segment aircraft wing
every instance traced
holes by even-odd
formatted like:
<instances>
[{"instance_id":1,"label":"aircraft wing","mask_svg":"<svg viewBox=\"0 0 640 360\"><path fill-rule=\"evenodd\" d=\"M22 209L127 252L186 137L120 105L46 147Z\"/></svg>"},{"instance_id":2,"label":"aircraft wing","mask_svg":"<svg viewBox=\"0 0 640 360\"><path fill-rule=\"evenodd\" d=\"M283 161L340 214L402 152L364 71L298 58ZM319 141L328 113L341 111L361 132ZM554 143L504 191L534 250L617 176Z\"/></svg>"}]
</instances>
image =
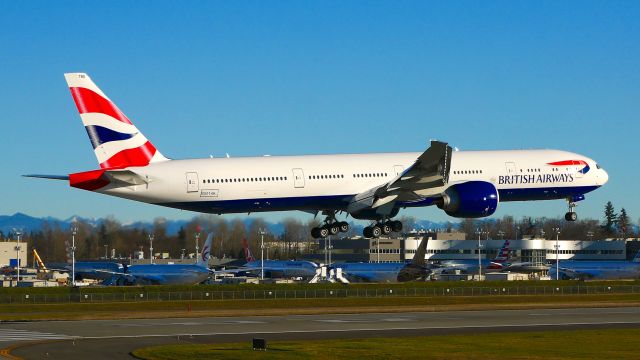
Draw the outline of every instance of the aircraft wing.
<instances>
[{"instance_id":1,"label":"aircraft wing","mask_svg":"<svg viewBox=\"0 0 640 360\"><path fill-rule=\"evenodd\" d=\"M389 182L355 195L348 207L350 213L368 209L377 209L382 214L386 213L384 208L393 208L394 203L405 201L415 201L441 194L444 190L444 186L448 183L452 152L452 148L446 143L438 141L431 141L430 147L417 158L413 164Z\"/></svg>"}]
</instances>

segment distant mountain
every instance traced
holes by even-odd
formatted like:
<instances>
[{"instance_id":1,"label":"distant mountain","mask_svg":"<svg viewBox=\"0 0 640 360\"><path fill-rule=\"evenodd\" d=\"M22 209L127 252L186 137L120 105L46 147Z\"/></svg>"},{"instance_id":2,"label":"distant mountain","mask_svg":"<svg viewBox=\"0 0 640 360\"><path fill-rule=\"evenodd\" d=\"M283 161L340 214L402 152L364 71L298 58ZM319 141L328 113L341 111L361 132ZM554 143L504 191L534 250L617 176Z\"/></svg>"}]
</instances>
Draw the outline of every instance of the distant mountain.
<instances>
[{"instance_id":1,"label":"distant mountain","mask_svg":"<svg viewBox=\"0 0 640 360\"><path fill-rule=\"evenodd\" d=\"M78 216L73 216L67 219L62 220L51 217L37 218L21 213L16 213L12 215L0 215L0 230L6 236L13 232L14 229L27 233L32 231L41 229L45 223L65 229L69 229L73 223L74 219L81 220L96 227L103 223L104 219L85 218ZM434 230L447 228L447 222L434 222L426 220L417 220L415 226L416 230ZM191 220L174 220L166 219L167 235L174 235ZM133 228L144 229L150 232L153 230L153 222L138 221L121 225L125 228ZM277 235L284 233L284 225L281 223L267 223L268 232ZM357 223L350 222L351 226L357 233L361 233L362 229L366 225L361 222ZM254 220L251 219L244 219L245 226L248 228ZM458 223L451 223L454 228Z\"/></svg>"}]
</instances>

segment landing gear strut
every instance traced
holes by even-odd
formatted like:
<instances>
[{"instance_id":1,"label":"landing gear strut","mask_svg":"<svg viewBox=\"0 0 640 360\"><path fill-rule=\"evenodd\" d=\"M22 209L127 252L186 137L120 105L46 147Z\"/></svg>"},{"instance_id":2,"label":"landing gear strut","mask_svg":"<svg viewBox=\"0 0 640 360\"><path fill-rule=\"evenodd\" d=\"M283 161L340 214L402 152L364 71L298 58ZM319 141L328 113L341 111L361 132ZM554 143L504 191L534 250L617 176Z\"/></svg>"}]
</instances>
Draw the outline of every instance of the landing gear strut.
<instances>
[{"instance_id":1,"label":"landing gear strut","mask_svg":"<svg viewBox=\"0 0 640 360\"><path fill-rule=\"evenodd\" d=\"M570 200L568 200L568 206L569 210L565 215L565 219L566 221L570 221L572 222L577 220L577 214L578 213L574 212L574 208L578 205L576 203Z\"/></svg>"},{"instance_id":2,"label":"landing gear strut","mask_svg":"<svg viewBox=\"0 0 640 360\"><path fill-rule=\"evenodd\" d=\"M324 238L330 235L336 235L339 233L345 233L349 231L349 224L345 221L337 221L335 217L335 211L323 211L323 213L326 217L322 226L311 228L311 234L313 238Z\"/></svg>"},{"instance_id":3,"label":"landing gear strut","mask_svg":"<svg viewBox=\"0 0 640 360\"><path fill-rule=\"evenodd\" d=\"M377 238L382 235L386 235L392 232L401 232L403 227L402 222L396 220L392 220L384 221L384 220L371 225L364 228L363 233L364 238Z\"/></svg>"}]
</instances>

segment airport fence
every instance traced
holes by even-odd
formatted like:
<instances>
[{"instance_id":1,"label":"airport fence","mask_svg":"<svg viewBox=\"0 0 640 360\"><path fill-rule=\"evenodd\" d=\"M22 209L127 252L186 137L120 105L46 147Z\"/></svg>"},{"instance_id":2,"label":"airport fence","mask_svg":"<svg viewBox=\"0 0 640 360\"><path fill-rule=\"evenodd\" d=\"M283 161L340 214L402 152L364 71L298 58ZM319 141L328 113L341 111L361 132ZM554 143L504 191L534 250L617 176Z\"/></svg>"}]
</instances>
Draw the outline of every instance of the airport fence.
<instances>
[{"instance_id":1,"label":"airport fence","mask_svg":"<svg viewBox=\"0 0 640 360\"><path fill-rule=\"evenodd\" d=\"M13 304L82 303L146 302L175 301L205 301L209 300L224 301L247 300L290 299L368 298L391 297L447 297L482 296L565 295L612 294L640 294L640 285L628 285L594 286L585 285L581 286L530 286L508 287L457 287L381 288L371 288L315 289L293 290L249 290L227 291L176 291L156 292L152 291L103 293L81 292L66 294L10 294L0 295L0 303Z\"/></svg>"}]
</instances>

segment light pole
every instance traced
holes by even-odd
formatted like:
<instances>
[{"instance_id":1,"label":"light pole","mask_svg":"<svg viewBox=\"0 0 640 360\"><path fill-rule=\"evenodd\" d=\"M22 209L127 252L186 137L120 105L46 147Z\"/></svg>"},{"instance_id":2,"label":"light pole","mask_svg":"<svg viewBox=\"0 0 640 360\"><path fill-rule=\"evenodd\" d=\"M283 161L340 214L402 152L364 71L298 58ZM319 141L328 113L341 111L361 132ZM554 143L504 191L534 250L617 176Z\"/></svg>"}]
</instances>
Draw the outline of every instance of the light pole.
<instances>
[{"instance_id":1,"label":"light pole","mask_svg":"<svg viewBox=\"0 0 640 360\"><path fill-rule=\"evenodd\" d=\"M261 236L261 280L264 280L264 236L266 232L265 233L264 229L260 229L259 232L259 233Z\"/></svg>"},{"instance_id":2,"label":"light pole","mask_svg":"<svg viewBox=\"0 0 640 360\"><path fill-rule=\"evenodd\" d=\"M17 272L16 285L17 287L17 283L20 279L20 258L19 254L21 249L20 244L20 237L22 233L19 231L14 231L15 234L17 238L17 244L15 248L16 252Z\"/></svg>"},{"instance_id":3,"label":"light pole","mask_svg":"<svg viewBox=\"0 0 640 360\"><path fill-rule=\"evenodd\" d=\"M200 233L198 230L195 235L195 260L196 264L199 258L199 241Z\"/></svg>"},{"instance_id":4,"label":"light pole","mask_svg":"<svg viewBox=\"0 0 640 360\"><path fill-rule=\"evenodd\" d=\"M75 243L75 238L78 229L74 222L71 229L72 233L72 248L71 246L72 254L72 274L71 285L75 287L75 248L76 250Z\"/></svg>"},{"instance_id":5,"label":"light pole","mask_svg":"<svg viewBox=\"0 0 640 360\"><path fill-rule=\"evenodd\" d=\"M332 250L331 239L331 235L330 235L327 237L328 241L328 247L329 251L328 256L328 265L331 266L332 260L331 255L332 257Z\"/></svg>"},{"instance_id":6,"label":"light pole","mask_svg":"<svg viewBox=\"0 0 640 360\"><path fill-rule=\"evenodd\" d=\"M181 260L184 260L185 256L185 251L187 250L183 248L182 250L181 248Z\"/></svg>"},{"instance_id":7,"label":"light pole","mask_svg":"<svg viewBox=\"0 0 640 360\"><path fill-rule=\"evenodd\" d=\"M558 227L552 229L556 232L556 242L555 246L556 258L556 280L559 280L559 238L560 228Z\"/></svg>"},{"instance_id":8,"label":"light pole","mask_svg":"<svg viewBox=\"0 0 640 360\"><path fill-rule=\"evenodd\" d=\"M148 237L149 237L150 245L150 263L153 264L153 244L154 236L153 234L149 234Z\"/></svg>"},{"instance_id":9,"label":"light pole","mask_svg":"<svg viewBox=\"0 0 640 360\"><path fill-rule=\"evenodd\" d=\"M479 227L476 232L478 236L478 281L482 280L481 279L482 273L481 254L481 247L482 249L481 240L481 236L483 233L483 232Z\"/></svg>"}]
</instances>

